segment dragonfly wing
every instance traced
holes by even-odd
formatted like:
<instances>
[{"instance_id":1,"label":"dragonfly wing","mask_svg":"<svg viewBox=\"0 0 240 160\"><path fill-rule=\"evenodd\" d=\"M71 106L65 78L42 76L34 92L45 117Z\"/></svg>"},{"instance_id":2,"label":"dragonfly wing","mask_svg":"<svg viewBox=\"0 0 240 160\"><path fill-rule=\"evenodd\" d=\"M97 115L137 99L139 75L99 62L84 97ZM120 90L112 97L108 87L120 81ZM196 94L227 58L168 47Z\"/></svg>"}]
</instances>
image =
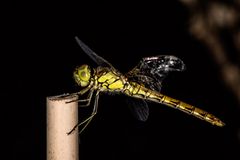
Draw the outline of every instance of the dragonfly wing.
<instances>
[{"instance_id":1,"label":"dragonfly wing","mask_svg":"<svg viewBox=\"0 0 240 160\"><path fill-rule=\"evenodd\" d=\"M136 67L126 74L126 75L131 81L135 81L141 84L141 83L147 87L154 90L159 91L161 90L161 86L163 79L167 76L169 72L174 71L182 71L186 69L184 62L180 59L174 56L168 55L161 55L157 56L151 57L146 57L141 60Z\"/></svg>"},{"instance_id":2,"label":"dragonfly wing","mask_svg":"<svg viewBox=\"0 0 240 160\"><path fill-rule=\"evenodd\" d=\"M128 74L127 76L130 81L139 83L139 84L148 88L152 90L155 90L160 92L162 86L161 81L162 80L157 80L153 77L152 77L145 75L141 74L143 73L139 74L141 73L137 74L136 73L134 74L130 74L132 75Z\"/></svg>"},{"instance_id":3,"label":"dragonfly wing","mask_svg":"<svg viewBox=\"0 0 240 160\"><path fill-rule=\"evenodd\" d=\"M115 68L109 63L109 62L102 57L98 55L92 50L84 43L77 37L75 37L76 40L78 44L85 53L94 61L99 65L105 67Z\"/></svg>"},{"instance_id":4,"label":"dragonfly wing","mask_svg":"<svg viewBox=\"0 0 240 160\"><path fill-rule=\"evenodd\" d=\"M145 100L134 98L127 98L127 100L126 100L129 107L135 118L141 121L146 121L148 119L149 113L149 108Z\"/></svg>"}]
</instances>

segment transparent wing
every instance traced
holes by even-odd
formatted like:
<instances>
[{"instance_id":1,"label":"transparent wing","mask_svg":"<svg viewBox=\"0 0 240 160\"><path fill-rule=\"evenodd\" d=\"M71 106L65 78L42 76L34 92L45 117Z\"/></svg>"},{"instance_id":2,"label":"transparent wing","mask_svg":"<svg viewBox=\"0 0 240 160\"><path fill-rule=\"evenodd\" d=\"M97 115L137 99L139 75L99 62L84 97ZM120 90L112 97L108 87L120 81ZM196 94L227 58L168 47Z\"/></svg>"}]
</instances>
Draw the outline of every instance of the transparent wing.
<instances>
[{"instance_id":1,"label":"transparent wing","mask_svg":"<svg viewBox=\"0 0 240 160\"><path fill-rule=\"evenodd\" d=\"M138 65L125 75L129 78L130 81L134 81L139 83L153 90L160 91L161 89L163 79L167 76L170 71L182 71L186 69L185 65L182 60L174 56L168 55L158 55L160 56L149 57L143 58L138 64Z\"/></svg>"},{"instance_id":2,"label":"transparent wing","mask_svg":"<svg viewBox=\"0 0 240 160\"><path fill-rule=\"evenodd\" d=\"M146 102L147 101L141 100L143 99L131 98L130 97L126 99L126 101L130 109L130 111L131 111L135 118L141 121L146 121L148 119L149 113L149 108Z\"/></svg>"},{"instance_id":3,"label":"transparent wing","mask_svg":"<svg viewBox=\"0 0 240 160\"><path fill-rule=\"evenodd\" d=\"M84 43L77 37L75 37L76 40L78 44L85 53L94 61L99 65L105 67L114 68L109 62L102 57L98 55L92 50Z\"/></svg>"}]
</instances>

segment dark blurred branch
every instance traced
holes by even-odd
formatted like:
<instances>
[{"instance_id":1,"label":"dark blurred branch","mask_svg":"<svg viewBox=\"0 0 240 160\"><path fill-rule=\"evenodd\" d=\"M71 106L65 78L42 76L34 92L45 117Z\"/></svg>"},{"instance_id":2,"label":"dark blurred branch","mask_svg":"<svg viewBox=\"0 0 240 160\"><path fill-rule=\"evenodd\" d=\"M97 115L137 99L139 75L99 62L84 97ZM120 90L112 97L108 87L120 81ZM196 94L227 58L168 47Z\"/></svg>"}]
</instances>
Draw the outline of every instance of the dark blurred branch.
<instances>
[{"instance_id":1,"label":"dark blurred branch","mask_svg":"<svg viewBox=\"0 0 240 160\"><path fill-rule=\"evenodd\" d=\"M220 70L223 80L225 83L236 97L240 105L240 103L240 56L240 30L239 28L240 4L239 0L226 4L222 3L219 1L211 1L189 0L180 0L190 11L190 32L198 39L206 45L209 49L214 59ZM226 42L222 36L225 31L232 39L231 43L234 43L230 45L234 47L231 51L227 49ZM235 62L231 61L229 55L233 55Z\"/></svg>"}]
</instances>

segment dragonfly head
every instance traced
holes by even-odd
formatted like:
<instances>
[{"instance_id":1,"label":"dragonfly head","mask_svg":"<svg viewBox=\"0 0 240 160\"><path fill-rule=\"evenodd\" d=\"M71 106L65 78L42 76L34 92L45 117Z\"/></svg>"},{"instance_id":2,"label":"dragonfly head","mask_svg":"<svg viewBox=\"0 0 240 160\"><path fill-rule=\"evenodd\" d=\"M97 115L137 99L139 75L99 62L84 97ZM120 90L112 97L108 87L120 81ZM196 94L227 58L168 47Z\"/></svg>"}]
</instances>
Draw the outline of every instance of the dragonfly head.
<instances>
[{"instance_id":1,"label":"dragonfly head","mask_svg":"<svg viewBox=\"0 0 240 160\"><path fill-rule=\"evenodd\" d=\"M75 80L75 81L79 86L84 87L88 86L90 82L91 74L91 70L89 66L87 65L82 65L78 67L77 66L73 74L73 76Z\"/></svg>"}]
</instances>

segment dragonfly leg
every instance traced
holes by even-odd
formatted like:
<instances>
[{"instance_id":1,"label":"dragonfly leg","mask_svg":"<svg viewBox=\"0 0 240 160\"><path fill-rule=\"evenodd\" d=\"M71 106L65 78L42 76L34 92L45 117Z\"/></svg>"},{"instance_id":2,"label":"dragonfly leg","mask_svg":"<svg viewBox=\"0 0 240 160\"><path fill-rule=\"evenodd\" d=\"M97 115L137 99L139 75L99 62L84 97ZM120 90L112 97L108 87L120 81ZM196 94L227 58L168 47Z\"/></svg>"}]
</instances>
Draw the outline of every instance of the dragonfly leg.
<instances>
[{"instance_id":1,"label":"dragonfly leg","mask_svg":"<svg viewBox=\"0 0 240 160\"><path fill-rule=\"evenodd\" d=\"M91 89L86 99L78 100L78 102L88 102L85 104L79 106L81 107L85 107L89 106L91 101L94 90L92 89Z\"/></svg>"},{"instance_id":2,"label":"dragonfly leg","mask_svg":"<svg viewBox=\"0 0 240 160\"><path fill-rule=\"evenodd\" d=\"M84 126L79 133L83 133L81 132L86 128L93 118L97 113L98 104L99 96L99 90L96 94L96 97L95 98L93 110L90 116L80 123L76 124L72 129L71 131L67 133L69 135L78 127L84 124L85 124Z\"/></svg>"},{"instance_id":3,"label":"dragonfly leg","mask_svg":"<svg viewBox=\"0 0 240 160\"><path fill-rule=\"evenodd\" d=\"M73 93L71 95L82 95L84 94L91 89L92 85L89 85L88 87L81 90L81 91L75 93ZM78 98L77 100L72 100L72 101L69 101L65 103L72 103L72 102L81 101ZM88 98L86 100L82 100L84 102L84 101L87 101ZM90 92L91 93L91 92ZM89 96L88 97L89 97Z\"/></svg>"}]
</instances>

